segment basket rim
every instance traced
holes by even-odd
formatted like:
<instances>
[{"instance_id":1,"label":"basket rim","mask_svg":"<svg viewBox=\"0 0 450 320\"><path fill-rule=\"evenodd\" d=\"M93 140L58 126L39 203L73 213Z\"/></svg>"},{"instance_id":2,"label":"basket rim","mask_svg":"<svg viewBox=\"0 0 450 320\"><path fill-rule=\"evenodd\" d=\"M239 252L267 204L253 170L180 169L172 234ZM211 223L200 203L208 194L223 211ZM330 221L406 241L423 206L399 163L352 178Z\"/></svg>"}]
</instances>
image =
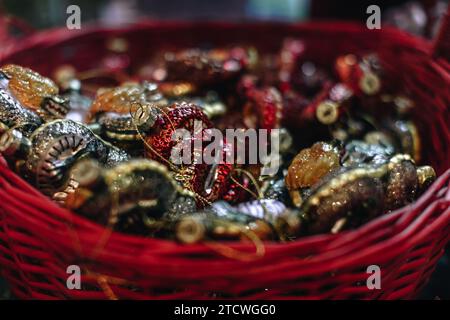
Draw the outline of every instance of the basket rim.
<instances>
[{"instance_id":1,"label":"basket rim","mask_svg":"<svg viewBox=\"0 0 450 320\"><path fill-rule=\"evenodd\" d=\"M407 32L391 26L385 26L381 29L376 29L370 30L362 23L350 21L332 20L318 20L292 23L288 22L275 21L267 22L255 21L241 22L219 21L190 21L143 19L139 21L126 26L109 27L92 24L88 24L83 29L75 30L69 30L63 27L53 28L37 32L19 39L12 39L4 44L4 48L0 52L0 61L8 59L18 52L32 49L41 46L48 47L68 41L79 39L94 34L108 34L111 36L118 36L142 30L157 29L163 28L167 30L186 29L202 29L206 28L229 29L251 28L262 29L281 28L287 31L292 31L322 33L330 32L335 33L347 33L354 32L367 34L369 31L372 35L385 36L389 35L402 40L404 45L410 46L432 58L432 41L425 38L409 34Z\"/></svg>"}]
</instances>

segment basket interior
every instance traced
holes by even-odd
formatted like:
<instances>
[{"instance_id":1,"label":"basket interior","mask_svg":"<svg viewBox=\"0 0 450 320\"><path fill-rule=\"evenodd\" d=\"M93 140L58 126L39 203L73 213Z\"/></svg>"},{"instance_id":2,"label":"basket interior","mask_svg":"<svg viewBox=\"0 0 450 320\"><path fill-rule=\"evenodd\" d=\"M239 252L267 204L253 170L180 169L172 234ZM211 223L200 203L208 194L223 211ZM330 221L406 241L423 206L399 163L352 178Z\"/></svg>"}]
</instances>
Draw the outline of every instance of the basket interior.
<instances>
[{"instance_id":1,"label":"basket interior","mask_svg":"<svg viewBox=\"0 0 450 320\"><path fill-rule=\"evenodd\" d=\"M216 47L240 44L255 46L260 52L278 52L283 39L287 37L297 37L303 39L306 45L305 59L309 59L322 66L331 68L337 56L348 53L360 53L377 52L381 57L390 81L390 86L398 86L398 91L403 91L415 100L417 107L412 111L422 139L422 163L432 165L440 175L450 166L449 148L450 132L448 124L450 120L450 94L448 88L448 77L431 58L431 45L426 41L392 29L368 30L359 25L344 23L312 23L296 25L282 24L239 24L217 23L166 23L144 22L138 25L125 29L98 29L69 32L65 30L53 30L33 37L28 41L14 46L0 55L0 63L15 63L30 67L48 76L52 75L56 68L63 64L73 65L78 71L91 70L97 68L101 60L110 54L106 46L110 40L118 37L126 39L128 44L128 55L131 63L130 72L132 74L159 51L193 47Z\"/></svg>"}]
</instances>

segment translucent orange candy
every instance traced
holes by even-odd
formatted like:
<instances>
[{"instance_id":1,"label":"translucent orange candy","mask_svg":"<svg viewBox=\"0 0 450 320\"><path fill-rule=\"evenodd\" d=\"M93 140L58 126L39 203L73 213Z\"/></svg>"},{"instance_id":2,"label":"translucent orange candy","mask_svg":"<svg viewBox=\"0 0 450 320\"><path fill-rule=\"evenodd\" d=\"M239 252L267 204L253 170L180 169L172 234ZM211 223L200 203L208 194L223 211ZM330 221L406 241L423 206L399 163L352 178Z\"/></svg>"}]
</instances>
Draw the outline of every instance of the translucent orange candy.
<instances>
[{"instance_id":1,"label":"translucent orange candy","mask_svg":"<svg viewBox=\"0 0 450 320\"><path fill-rule=\"evenodd\" d=\"M130 112L130 108L133 108L133 104L139 104L144 105L146 101L145 91L144 87L137 83L127 83L118 87L107 89L102 89L97 95L91 107L90 118L91 118L96 114L100 112L113 112L121 114L127 114Z\"/></svg>"},{"instance_id":2,"label":"translucent orange candy","mask_svg":"<svg viewBox=\"0 0 450 320\"><path fill-rule=\"evenodd\" d=\"M8 87L10 91L23 106L35 110L39 109L42 102L45 97L57 95L59 90L56 84L50 79L42 76L33 70L16 65L10 64L1 68L1 71L9 78Z\"/></svg>"},{"instance_id":3,"label":"translucent orange candy","mask_svg":"<svg viewBox=\"0 0 450 320\"><path fill-rule=\"evenodd\" d=\"M303 149L293 160L288 169L288 172L285 180L287 188L290 190L296 190L300 188L310 187L316 183L324 176L339 166L339 154L329 143L319 142L314 144L311 148Z\"/></svg>"}]
</instances>

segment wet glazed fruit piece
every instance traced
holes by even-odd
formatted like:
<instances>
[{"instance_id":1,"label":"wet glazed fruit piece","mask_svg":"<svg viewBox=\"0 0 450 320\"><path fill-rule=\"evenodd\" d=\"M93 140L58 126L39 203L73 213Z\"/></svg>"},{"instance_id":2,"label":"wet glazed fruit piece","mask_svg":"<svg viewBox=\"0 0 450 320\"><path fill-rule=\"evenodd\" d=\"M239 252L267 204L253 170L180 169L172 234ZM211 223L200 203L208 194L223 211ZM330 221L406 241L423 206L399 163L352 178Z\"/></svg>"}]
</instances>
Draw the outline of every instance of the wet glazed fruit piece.
<instances>
[{"instance_id":1,"label":"wet glazed fruit piece","mask_svg":"<svg viewBox=\"0 0 450 320\"><path fill-rule=\"evenodd\" d=\"M292 202L296 208L302 206L305 191L316 183L322 178L340 166L340 156L339 148L328 143L323 142L319 142L314 144L311 148L304 149L294 158L289 167L285 180L286 186L289 192Z\"/></svg>"},{"instance_id":2,"label":"wet glazed fruit piece","mask_svg":"<svg viewBox=\"0 0 450 320\"><path fill-rule=\"evenodd\" d=\"M92 105L90 113L90 120L97 114L103 112L112 112L124 115L129 114L132 104L143 105L150 103L158 103L162 99L161 95L157 92L157 86L150 83L145 83L141 84L137 83L125 83L118 87L106 89L100 89Z\"/></svg>"},{"instance_id":3,"label":"wet glazed fruit piece","mask_svg":"<svg viewBox=\"0 0 450 320\"><path fill-rule=\"evenodd\" d=\"M70 109L69 101L58 94L59 89L53 81L44 77L30 69L15 65L5 65L0 71L0 86L5 92L23 108L34 112L45 121L64 118Z\"/></svg>"},{"instance_id":4,"label":"wet glazed fruit piece","mask_svg":"<svg viewBox=\"0 0 450 320\"><path fill-rule=\"evenodd\" d=\"M9 90L22 105L33 110L38 110L43 102L45 98L57 95L59 90L56 84L50 79L42 76L38 73L30 69L11 64L2 67L0 71L5 74L8 80L8 84L7 86Z\"/></svg>"},{"instance_id":5,"label":"wet glazed fruit piece","mask_svg":"<svg viewBox=\"0 0 450 320\"><path fill-rule=\"evenodd\" d=\"M300 188L310 187L331 171L339 167L339 153L333 145L323 142L319 142L314 144L311 148L303 149L293 160L288 169L288 173L286 177L286 184L289 190L296 190Z\"/></svg>"}]
</instances>

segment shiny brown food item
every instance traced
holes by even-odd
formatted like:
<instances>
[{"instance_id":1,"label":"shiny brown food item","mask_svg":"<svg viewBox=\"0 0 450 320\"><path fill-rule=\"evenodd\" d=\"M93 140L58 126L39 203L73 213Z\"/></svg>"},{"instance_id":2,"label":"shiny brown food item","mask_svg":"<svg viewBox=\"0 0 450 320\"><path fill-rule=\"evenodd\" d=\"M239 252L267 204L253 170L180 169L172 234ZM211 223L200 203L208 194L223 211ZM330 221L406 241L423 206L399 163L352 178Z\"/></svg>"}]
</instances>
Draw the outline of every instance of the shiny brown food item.
<instances>
[{"instance_id":1,"label":"shiny brown food item","mask_svg":"<svg viewBox=\"0 0 450 320\"><path fill-rule=\"evenodd\" d=\"M364 174L360 176L355 171L351 171L335 179L330 181L330 183L306 201L305 205L309 220L308 229L308 233L312 234L326 232L336 233L344 229L356 227L382 213L383 199L383 186L380 179L369 174ZM313 209L308 206L315 204L316 199L320 199L319 205Z\"/></svg>"},{"instance_id":2,"label":"shiny brown food item","mask_svg":"<svg viewBox=\"0 0 450 320\"><path fill-rule=\"evenodd\" d=\"M97 114L103 112L113 112L119 114L129 114L133 105L143 105L156 102L161 102L162 98L160 94L158 94L156 85L149 83L140 84L132 82L134 83L125 83L118 87L105 89L100 90L92 105L90 113L90 120Z\"/></svg>"},{"instance_id":3,"label":"shiny brown food item","mask_svg":"<svg viewBox=\"0 0 450 320\"><path fill-rule=\"evenodd\" d=\"M303 222L303 233L312 234L328 232L336 233L342 230L356 227L377 216L408 204L415 200L418 195L418 190L422 190L424 186L428 186L435 178L434 171L429 167L417 167L411 157L405 154L397 154L384 163L372 164L366 164L350 168L343 167L326 176L311 188L310 194L304 201L300 209Z\"/></svg>"},{"instance_id":4,"label":"shiny brown food item","mask_svg":"<svg viewBox=\"0 0 450 320\"><path fill-rule=\"evenodd\" d=\"M53 96L58 94L58 86L50 79L42 76L38 73L30 69L16 65L10 64L2 67L0 71L4 73L9 80L8 83L8 88L15 98L19 100L22 105L33 110L38 110L43 102L44 98Z\"/></svg>"},{"instance_id":5,"label":"shiny brown food item","mask_svg":"<svg viewBox=\"0 0 450 320\"><path fill-rule=\"evenodd\" d=\"M339 167L339 154L335 147L330 144L323 142L319 142L314 144L311 148L303 149L294 159L289 167L287 176L286 177L286 184L289 190L296 190L300 188L310 187L331 171Z\"/></svg>"},{"instance_id":6,"label":"shiny brown food item","mask_svg":"<svg viewBox=\"0 0 450 320\"><path fill-rule=\"evenodd\" d=\"M410 161L391 161L391 167L388 174L385 198L385 207L389 210L393 210L401 207L411 202L416 198L418 190L419 182L416 166Z\"/></svg>"},{"instance_id":7,"label":"shiny brown food item","mask_svg":"<svg viewBox=\"0 0 450 320\"><path fill-rule=\"evenodd\" d=\"M97 125L99 131L98 133L103 138L120 147L129 150L131 154L140 155L143 151L143 145L141 139L141 134L145 134L154 124L159 114L167 102L159 90L159 88L156 84L147 82L141 83L126 83L114 88L100 90L90 110L88 117L91 122L96 121L93 126Z\"/></svg>"}]
</instances>

